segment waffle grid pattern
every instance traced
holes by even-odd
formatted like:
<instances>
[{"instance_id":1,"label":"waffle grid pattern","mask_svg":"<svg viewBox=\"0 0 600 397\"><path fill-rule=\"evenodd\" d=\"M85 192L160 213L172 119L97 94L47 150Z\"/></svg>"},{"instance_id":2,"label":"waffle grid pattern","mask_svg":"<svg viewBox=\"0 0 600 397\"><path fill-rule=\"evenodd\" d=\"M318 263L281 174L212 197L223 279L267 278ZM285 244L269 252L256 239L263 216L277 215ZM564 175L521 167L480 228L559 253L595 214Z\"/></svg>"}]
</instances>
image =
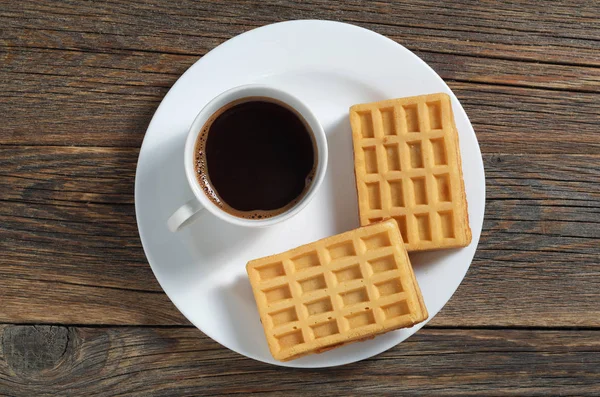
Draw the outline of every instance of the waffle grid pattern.
<instances>
[{"instance_id":1,"label":"waffle grid pattern","mask_svg":"<svg viewBox=\"0 0 600 397\"><path fill-rule=\"evenodd\" d=\"M434 94L352 106L350 114L355 152L355 169L359 202L360 221L363 226L391 217L397 221L408 252L413 251L464 246L469 244L471 239L457 133L453 118L450 99L446 94Z\"/></svg>"},{"instance_id":2,"label":"waffle grid pattern","mask_svg":"<svg viewBox=\"0 0 600 397\"><path fill-rule=\"evenodd\" d=\"M390 220L332 237L277 255L252 261L248 264L247 269L269 346L274 358L285 361L310 353L318 353L352 341L365 339L390 330L413 325L425 319L427 314L396 224Z\"/></svg>"}]
</instances>

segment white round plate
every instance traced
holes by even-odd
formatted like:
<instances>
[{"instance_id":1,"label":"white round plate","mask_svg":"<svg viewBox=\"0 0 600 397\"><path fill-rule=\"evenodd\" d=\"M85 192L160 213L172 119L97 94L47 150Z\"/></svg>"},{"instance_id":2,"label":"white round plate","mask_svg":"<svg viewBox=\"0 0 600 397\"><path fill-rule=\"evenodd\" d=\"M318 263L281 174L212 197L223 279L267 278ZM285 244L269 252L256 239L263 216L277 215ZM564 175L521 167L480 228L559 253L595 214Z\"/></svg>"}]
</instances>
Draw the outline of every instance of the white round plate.
<instances>
[{"instance_id":1,"label":"white round plate","mask_svg":"<svg viewBox=\"0 0 600 397\"><path fill-rule=\"evenodd\" d=\"M473 240L467 248L410 255L431 320L451 297L468 269L479 241L485 205L485 183L482 158L474 132L465 112L449 88L431 68L410 51L390 39L368 30L348 24L325 21L305 20L273 24L244 33L222 44L203 57L185 72L167 94L158 108L147 130L138 160L135 187L135 205L139 232L146 256L159 283L172 301L187 319L207 335L227 348L254 359L278 365L297 367L325 367L350 363L376 355L403 341L425 324L388 333L368 341L352 344L318 355L312 355L286 363L277 362L270 356L244 265L252 259L284 251L309 242L358 227L357 200L354 177L352 145L348 111L350 105L391 98L441 92L450 94L460 139L465 182ZM306 103L320 120L326 132L329 146L329 165L323 185L308 206L294 218L269 228L255 229L230 225L208 214L184 230L173 234L167 229L166 220L178 207L194 196L186 182L183 164L183 148L188 129L197 114L208 101L225 90L248 83L269 84L288 91Z\"/></svg>"}]
</instances>

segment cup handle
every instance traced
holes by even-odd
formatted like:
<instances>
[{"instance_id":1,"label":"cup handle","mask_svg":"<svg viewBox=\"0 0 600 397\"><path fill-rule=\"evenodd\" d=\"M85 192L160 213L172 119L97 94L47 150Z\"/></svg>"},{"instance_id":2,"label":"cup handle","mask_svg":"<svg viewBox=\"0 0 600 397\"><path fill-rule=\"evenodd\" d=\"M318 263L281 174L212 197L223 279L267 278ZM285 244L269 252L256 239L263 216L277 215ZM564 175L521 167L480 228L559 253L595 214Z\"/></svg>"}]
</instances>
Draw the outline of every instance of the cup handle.
<instances>
[{"instance_id":1,"label":"cup handle","mask_svg":"<svg viewBox=\"0 0 600 397\"><path fill-rule=\"evenodd\" d=\"M190 200L182 206L171 215L167 221L167 226L171 232L175 232L197 220L204 212L204 208L198 200L194 198Z\"/></svg>"}]
</instances>

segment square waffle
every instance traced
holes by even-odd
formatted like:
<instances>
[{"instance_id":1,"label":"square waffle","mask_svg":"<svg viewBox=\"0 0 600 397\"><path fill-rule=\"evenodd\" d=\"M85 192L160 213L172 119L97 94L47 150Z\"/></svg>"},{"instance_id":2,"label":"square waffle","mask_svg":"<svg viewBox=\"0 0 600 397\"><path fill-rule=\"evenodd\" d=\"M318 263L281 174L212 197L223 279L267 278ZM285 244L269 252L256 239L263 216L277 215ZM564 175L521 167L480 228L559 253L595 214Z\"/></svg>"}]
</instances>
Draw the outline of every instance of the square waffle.
<instances>
[{"instance_id":1,"label":"square waffle","mask_svg":"<svg viewBox=\"0 0 600 397\"><path fill-rule=\"evenodd\" d=\"M355 105L350 108L350 119L353 137L356 181L358 194L360 222L363 226L389 218L397 220L407 251L417 251L467 246L471 240L458 137L449 96L443 93L433 94Z\"/></svg>"},{"instance_id":2,"label":"square waffle","mask_svg":"<svg viewBox=\"0 0 600 397\"><path fill-rule=\"evenodd\" d=\"M428 314L399 232L396 222L392 219L327 238L275 255L251 261L246 266L269 348L274 358L281 361L287 361L312 353L319 353L352 342L367 339L395 329L412 326L427 319Z\"/></svg>"}]
</instances>

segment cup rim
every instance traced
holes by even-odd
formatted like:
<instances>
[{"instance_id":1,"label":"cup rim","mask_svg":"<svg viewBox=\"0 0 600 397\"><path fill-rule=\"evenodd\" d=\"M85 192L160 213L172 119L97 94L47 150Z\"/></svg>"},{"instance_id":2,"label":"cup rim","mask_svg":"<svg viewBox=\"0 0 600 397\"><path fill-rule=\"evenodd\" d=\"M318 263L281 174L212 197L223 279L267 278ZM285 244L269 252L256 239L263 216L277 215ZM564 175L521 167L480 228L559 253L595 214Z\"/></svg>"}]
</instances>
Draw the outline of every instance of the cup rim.
<instances>
[{"instance_id":1,"label":"cup rim","mask_svg":"<svg viewBox=\"0 0 600 397\"><path fill-rule=\"evenodd\" d=\"M326 136L322 126L316 116L301 100L285 91L268 85L258 84L248 84L232 88L221 93L208 102L199 112L189 128L184 151L184 167L188 183L196 198L204 208L222 220L239 226L258 227L270 226L288 219L300 212L313 198L324 179L327 168L328 158L328 149ZM229 103L248 97L264 97L273 99L284 103L300 114L308 125L314 138L317 151L317 166L312 183L308 190L298 202L283 213L264 219L246 219L228 213L219 207L206 196L196 177L193 162L195 145L199 134L206 121L217 111Z\"/></svg>"}]
</instances>

